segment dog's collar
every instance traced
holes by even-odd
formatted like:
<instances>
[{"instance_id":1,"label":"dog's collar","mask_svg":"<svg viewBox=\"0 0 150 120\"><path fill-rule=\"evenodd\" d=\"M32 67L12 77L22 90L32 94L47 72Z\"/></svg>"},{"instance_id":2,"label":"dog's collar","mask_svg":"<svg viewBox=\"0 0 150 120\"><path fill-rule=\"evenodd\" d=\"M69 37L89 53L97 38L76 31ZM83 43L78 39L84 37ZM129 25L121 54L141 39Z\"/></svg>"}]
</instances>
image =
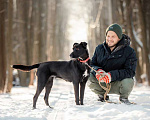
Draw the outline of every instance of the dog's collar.
<instances>
[{"instance_id":1,"label":"dog's collar","mask_svg":"<svg viewBox=\"0 0 150 120\"><path fill-rule=\"evenodd\" d=\"M85 60L78 59L80 62L85 63L90 59L89 57Z\"/></svg>"}]
</instances>

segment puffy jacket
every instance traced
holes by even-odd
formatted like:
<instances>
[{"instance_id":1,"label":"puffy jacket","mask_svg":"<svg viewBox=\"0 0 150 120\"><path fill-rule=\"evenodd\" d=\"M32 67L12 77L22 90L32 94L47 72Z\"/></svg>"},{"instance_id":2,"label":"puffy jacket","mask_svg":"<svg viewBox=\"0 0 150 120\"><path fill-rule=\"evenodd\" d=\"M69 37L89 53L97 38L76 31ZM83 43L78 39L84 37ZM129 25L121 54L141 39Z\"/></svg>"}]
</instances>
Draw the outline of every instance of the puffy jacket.
<instances>
[{"instance_id":1,"label":"puffy jacket","mask_svg":"<svg viewBox=\"0 0 150 120\"><path fill-rule=\"evenodd\" d=\"M92 58L91 65L95 70L99 69L103 69L104 71L112 73L111 74L111 81L118 81L122 80L126 78L133 78L135 74L137 60L136 55L134 49L130 47L130 38L126 35L124 33L122 39L118 42L114 50L112 52L105 42L104 43L97 46L95 50L95 52ZM93 74L96 74L94 73L96 72L92 71Z\"/></svg>"}]
</instances>

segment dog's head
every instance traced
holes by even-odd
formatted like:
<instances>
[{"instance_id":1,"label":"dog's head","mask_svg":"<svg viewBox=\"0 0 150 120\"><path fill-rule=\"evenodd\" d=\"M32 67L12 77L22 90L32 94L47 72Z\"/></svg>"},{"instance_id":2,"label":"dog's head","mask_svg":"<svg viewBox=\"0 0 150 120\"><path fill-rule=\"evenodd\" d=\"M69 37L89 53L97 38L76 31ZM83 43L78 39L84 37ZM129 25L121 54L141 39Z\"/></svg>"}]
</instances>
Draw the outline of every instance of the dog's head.
<instances>
[{"instance_id":1,"label":"dog's head","mask_svg":"<svg viewBox=\"0 0 150 120\"><path fill-rule=\"evenodd\" d=\"M79 58L79 57L83 59L83 60L88 58L89 56L87 48L87 43L85 42L81 42L80 44L78 43L74 43L73 46L73 51L70 55L71 58Z\"/></svg>"}]
</instances>

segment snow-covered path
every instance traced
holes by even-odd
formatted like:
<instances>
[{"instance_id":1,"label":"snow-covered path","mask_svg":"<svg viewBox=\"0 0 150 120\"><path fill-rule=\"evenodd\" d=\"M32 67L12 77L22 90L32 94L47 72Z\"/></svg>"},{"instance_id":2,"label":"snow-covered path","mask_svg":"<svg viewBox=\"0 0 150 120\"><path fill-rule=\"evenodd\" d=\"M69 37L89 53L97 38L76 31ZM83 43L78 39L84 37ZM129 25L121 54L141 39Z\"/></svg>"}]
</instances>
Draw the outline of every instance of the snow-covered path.
<instances>
[{"instance_id":1,"label":"snow-covered path","mask_svg":"<svg viewBox=\"0 0 150 120\"><path fill-rule=\"evenodd\" d=\"M37 102L37 109L33 110L32 109L32 101L36 88L34 87L16 87L12 89L12 93L10 94L4 94L0 95L0 120L55 120L113 120L146 120L150 120L150 88L142 87L135 87L133 91L130 96L130 101L134 101L138 104L136 105L115 104L103 103L97 101L97 97L94 93L93 94L87 86L85 92L84 105L82 106L76 106L74 100L74 93L72 83L65 82L64 80L55 80L54 83L49 99L50 105L55 109L51 109L45 105L43 98L44 96L44 89L39 98ZM119 95L118 97L118 95L110 95L110 100L118 102Z\"/></svg>"}]
</instances>

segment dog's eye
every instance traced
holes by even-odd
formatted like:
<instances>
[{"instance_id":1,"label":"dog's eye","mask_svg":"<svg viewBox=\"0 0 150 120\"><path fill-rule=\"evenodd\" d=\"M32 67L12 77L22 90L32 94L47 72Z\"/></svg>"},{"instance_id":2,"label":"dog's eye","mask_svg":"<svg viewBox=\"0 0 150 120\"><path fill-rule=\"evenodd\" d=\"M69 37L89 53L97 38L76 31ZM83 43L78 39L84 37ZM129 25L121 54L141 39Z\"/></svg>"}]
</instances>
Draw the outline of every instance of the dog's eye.
<instances>
[{"instance_id":1,"label":"dog's eye","mask_svg":"<svg viewBox=\"0 0 150 120\"><path fill-rule=\"evenodd\" d=\"M75 47L75 50L79 50L79 47Z\"/></svg>"},{"instance_id":2,"label":"dog's eye","mask_svg":"<svg viewBox=\"0 0 150 120\"><path fill-rule=\"evenodd\" d=\"M78 48L77 46L72 49L74 50L79 50L79 46Z\"/></svg>"}]
</instances>

